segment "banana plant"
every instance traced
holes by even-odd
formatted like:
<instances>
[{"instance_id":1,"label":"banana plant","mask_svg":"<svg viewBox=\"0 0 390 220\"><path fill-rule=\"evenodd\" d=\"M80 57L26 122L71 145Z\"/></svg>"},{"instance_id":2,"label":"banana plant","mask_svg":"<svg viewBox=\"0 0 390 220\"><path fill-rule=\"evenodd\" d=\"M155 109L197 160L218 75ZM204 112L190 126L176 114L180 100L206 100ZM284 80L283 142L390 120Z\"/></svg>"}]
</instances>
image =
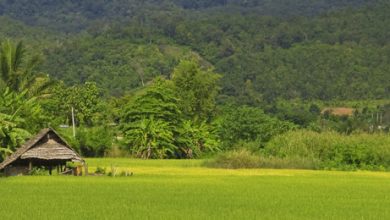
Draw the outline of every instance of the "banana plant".
<instances>
[{"instance_id":1,"label":"banana plant","mask_svg":"<svg viewBox=\"0 0 390 220\"><path fill-rule=\"evenodd\" d=\"M149 118L145 118L138 122L128 127L127 131L125 133L128 145L131 149L137 156L145 159L158 158L162 159L167 157L167 155L171 155L176 151L177 147L172 144L174 140L173 135L169 128L169 124L163 121L154 119L153 116Z\"/></svg>"},{"instance_id":2,"label":"banana plant","mask_svg":"<svg viewBox=\"0 0 390 220\"><path fill-rule=\"evenodd\" d=\"M0 160L2 160L16 149L16 147L23 143L26 138L30 136L29 132L17 126L17 125L23 120L15 115L9 115L1 113L0 114Z\"/></svg>"}]
</instances>

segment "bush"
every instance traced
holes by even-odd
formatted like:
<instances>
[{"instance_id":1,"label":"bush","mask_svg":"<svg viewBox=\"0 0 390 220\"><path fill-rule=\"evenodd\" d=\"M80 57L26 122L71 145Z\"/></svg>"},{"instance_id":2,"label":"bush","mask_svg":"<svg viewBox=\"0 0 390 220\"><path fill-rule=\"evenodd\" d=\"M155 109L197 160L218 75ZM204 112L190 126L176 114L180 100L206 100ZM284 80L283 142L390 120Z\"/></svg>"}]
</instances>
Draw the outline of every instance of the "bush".
<instances>
[{"instance_id":1,"label":"bush","mask_svg":"<svg viewBox=\"0 0 390 220\"><path fill-rule=\"evenodd\" d=\"M318 133L309 131L293 131L276 137L269 142L266 146L264 152L268 156L286 159L293 158L304 158L308 160L318 161L321 168L326 169L357 170L355 169L376 170L390 169L390 135L386 134L360 134L344 135L333 132Z\"/></svg>"},{"instance_id":2,"label":"bush","mask_svg":"<svg viewBox=\"0 0 390 220\"><path fill-rule=\"evenodd\" d=\"M95 174L103 175L106 174L106 168L101 168L103 167L98 166L95 171Z\"/></svg>"},{"instance_id":3,"label":"bush","mask_svg":"<svg viewBox=\"0 0 390 220\"><path fill-rule=\"evenodd\" d=\"M218 168L234 169L249 168L256 168L259 166L260 158L257 156L251 153L249 150L245 149L239 149L241 150L236 150L222 153L219 155L213 160L208 161L206 162L206 166Z\"/></svg>"},{"instance_id":4,"label":"bush","mask_svg":"<svg viewBox=\"0 0 390 220\"><path fill-rule=\"evenodd\" d=\"M224 112L216 122L217 128L217 132L221 140L223 140L223 148L230 148L241 141L249 142L253 142L255 141L261 144L268 142L271 138L279 134L281 134L296 128L294 124L280 120L265 114L263 110L258 108L244 106L242 107L225 107Z\"/></svg>"}]
</instances>

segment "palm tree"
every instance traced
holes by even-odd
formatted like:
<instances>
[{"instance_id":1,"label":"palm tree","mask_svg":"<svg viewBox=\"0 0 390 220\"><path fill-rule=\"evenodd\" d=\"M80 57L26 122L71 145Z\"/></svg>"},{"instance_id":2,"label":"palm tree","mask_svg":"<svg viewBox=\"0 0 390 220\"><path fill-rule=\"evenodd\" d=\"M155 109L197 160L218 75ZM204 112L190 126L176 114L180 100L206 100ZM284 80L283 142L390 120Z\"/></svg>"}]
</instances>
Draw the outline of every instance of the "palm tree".
<instances>
[{"instance_id":1,"label":"palm tree","mask_svg":"<svg viewBox=\"0 0 390 220\"><path fill-rule=\"evenodd\" d=\"M40 94L53 84L53 83L48 76L37 72L36 70L41 60L39 56L34 56L27 58L26 50L22 40L15 44L10 41L11 40L7 40L0 45L0 76L5 85L15 92L21 92L28 89L30 96L35 96Z\"/></svg>"}]
</instances>

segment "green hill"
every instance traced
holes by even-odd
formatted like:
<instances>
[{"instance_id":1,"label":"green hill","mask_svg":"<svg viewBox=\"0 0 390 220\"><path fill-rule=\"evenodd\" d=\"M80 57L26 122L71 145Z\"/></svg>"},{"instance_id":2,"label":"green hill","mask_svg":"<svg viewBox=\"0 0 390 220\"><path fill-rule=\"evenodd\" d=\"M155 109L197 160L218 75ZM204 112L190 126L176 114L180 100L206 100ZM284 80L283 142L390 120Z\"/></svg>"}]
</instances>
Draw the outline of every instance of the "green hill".
<instances>
[{"instance_id":1,"label":"green hill","mask_svg":"<svg viewBox=\"0 0 390 220\"><path fill-rule=\"evenodd\" d=\"M159 75L169 76L177 62L184 57L196 56L210 63L223 77L221 82L222 92L219 101L233 100L246 104L255 105L260 101L272 101L279 98L287 99L298 98L309 100L331 100L386 99L390 98L390 26L390 5L385 1L350 0L336 1L315 0L279 1L262 0L236 1L231 0L211 1L167 0L156 1L150 0L141 2L132 0L101 1L3 0L0 4L0 38L10 38L23 39L33 46L37 53L43 53L45 60L41 70L69 85L91 81L95 81L110 94L117 96L137 87Z\"/></svg>"}]
</instances>

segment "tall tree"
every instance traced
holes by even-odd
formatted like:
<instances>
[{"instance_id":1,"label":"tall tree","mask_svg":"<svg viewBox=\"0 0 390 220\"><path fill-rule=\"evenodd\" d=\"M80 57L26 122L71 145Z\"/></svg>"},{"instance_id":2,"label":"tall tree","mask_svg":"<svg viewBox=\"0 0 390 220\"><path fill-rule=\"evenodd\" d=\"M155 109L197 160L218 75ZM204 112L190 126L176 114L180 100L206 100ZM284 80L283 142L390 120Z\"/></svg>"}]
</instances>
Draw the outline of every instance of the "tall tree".
<instances>
[{"instance_id":1,"label":"tall tree","mask_svg":"<svg viewBox=\"0 0 390 220\"><path fill-rule=\"evenodd\" d=\"M177 95L179 99L179 106L185 116L189 118L201 121L210 119L215 109L215 100L219 90L218 81L220 79L220 75L214 73L212 69L202 69L196 60L192 59L193 60L183 60L175 69L172 76L172 79L176 88Z\"/></svg>"},{"instance_id":2,"label":"tall tree","mask_svg":"<svg viewBox=\"0 0 390 220\"><path fill-rule=\"evenodd\" d=\"M125 140L128 149L140 157L148 159L151 158L158 158L175 157L175 153L177 150L175 140L178 133L177 129L181 124L182 120L182 116L177 104L177 99L174 92L173 85L169 81L159 78L157 78L153 84L137 95L133 101L129 103L125 109L121 122L122 131L125 135Z\"/></svg>"}]
</instances>

